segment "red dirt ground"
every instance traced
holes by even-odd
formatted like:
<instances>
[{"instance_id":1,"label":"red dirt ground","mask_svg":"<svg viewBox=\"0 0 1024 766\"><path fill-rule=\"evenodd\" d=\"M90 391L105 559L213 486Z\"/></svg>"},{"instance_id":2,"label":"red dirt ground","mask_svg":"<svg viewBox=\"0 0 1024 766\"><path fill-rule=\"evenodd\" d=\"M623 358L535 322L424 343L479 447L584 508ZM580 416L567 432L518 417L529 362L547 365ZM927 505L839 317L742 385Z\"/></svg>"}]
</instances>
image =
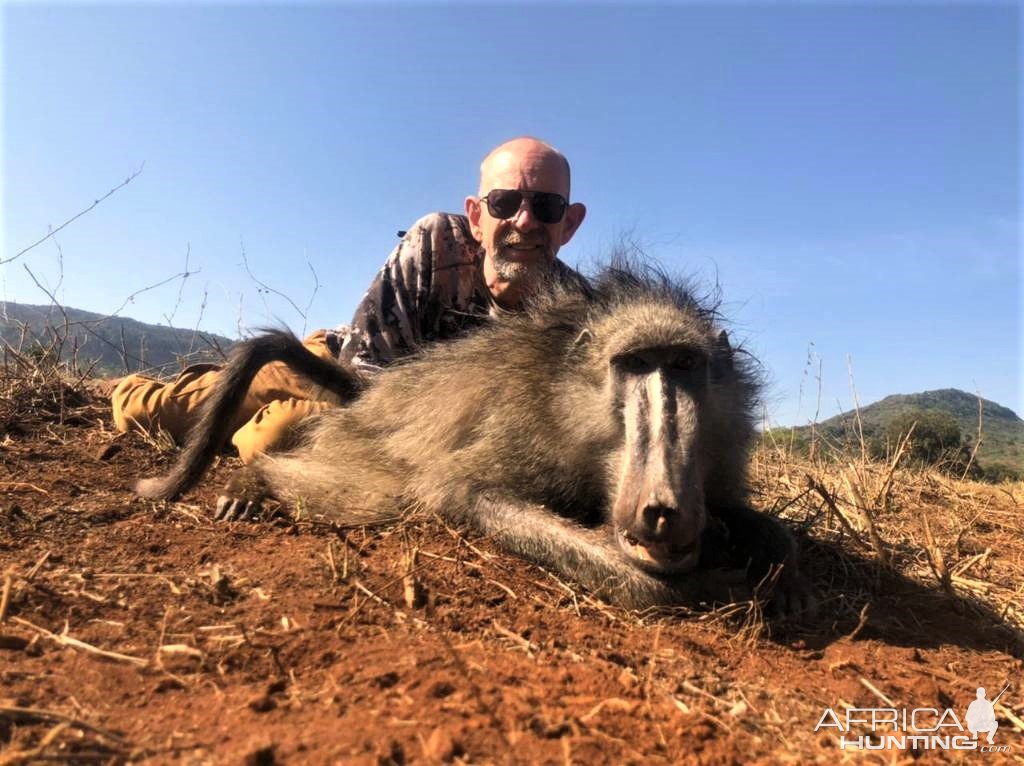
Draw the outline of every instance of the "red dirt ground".
<instances>
[{"instance_id":1,"label":"red dirt ground","mask_svg":"<svg viewBox=\"0 0 1024 766\"><path fill-rule=\"evenodd\" d=\"M1009 681L996 744L1011 746L1010 754L965 753L947 759L965 762L1024 762L1024 736L1011 719L1024 717L1021 634L989 606L883 570L834 542L805 537L807 568L825 597L820 618L805 627L765 630L746 604L715 612L643 616L607 607L532 567L426 519L383 530L336 530L310 524L214 524L208 511L233 459L226 459L197 490L175 505L139 500L129 490L135 478L160 472L172 460L135 435L114 435L101 399L6 425L0 448L0 571L7 573L8 604L0 610L0 763L436 763L753 763L946 760L938 751L872 754L840 751L835 730L814 732L825 708L872 707L952 707L961 717L979 684L996 691ZM1010 550L1001 549L1010 523L1021 532L1016 498L1010 492L1002 513L1012 521L973 529L977 544L1021 566L1024 537ZM920 549L896 553L920 560Z\"/></svg>"}]
</instances>

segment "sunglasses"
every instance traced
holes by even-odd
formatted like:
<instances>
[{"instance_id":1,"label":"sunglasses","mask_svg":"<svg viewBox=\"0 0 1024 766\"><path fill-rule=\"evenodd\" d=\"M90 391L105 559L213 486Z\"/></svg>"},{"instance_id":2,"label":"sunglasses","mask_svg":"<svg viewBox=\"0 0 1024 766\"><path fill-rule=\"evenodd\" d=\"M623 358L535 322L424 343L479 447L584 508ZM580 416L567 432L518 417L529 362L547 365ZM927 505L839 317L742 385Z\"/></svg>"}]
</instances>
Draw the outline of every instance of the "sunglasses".
<instances>
[{"instance_id":1,"label":"sunglasses","mask_svg":"<svg viewBox=\"0 0 1024 766\"><path fill-rule=\"evenodd\" d=\"M504 220L514 217L518 212L524 198L528 198L533 216L543 224L556 224L562 220L569 204L565 197L557 193L500 189L492 189L488 194L481 197L481 201L486 201L489 213L495 218Z\"/></svg>"}]
</instances>

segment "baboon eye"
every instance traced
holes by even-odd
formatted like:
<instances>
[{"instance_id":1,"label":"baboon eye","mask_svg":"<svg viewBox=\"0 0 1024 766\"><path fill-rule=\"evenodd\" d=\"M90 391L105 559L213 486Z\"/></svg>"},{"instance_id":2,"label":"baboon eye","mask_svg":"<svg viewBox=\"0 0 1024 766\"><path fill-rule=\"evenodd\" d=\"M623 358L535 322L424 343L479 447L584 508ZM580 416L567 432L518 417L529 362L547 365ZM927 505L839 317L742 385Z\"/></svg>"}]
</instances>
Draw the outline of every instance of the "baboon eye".
<instances>
[{"instance_id":1,"label":"baboon eye","mask_svg":"<svg viewBox=\"0 0 1024 766\"><path fill-rule=\"evenodd\" d=\"M632 374L644 374L651 371L652 366L649 360L638 354L624 354L615 358L615 364L624 372Z\"/></svg>"},{"instance_id":2,"label":"baboon eye","mask_svg":"<svg viewBox=\"0 0 1024 766\"><path fill-rule=\"evenodd\" d=\"M692 371L697 369L703 364L703 357L699 353L692 351L682 351L675 354L669 361L669 366L673 369L681 371Z\"/></svg>"}]
</instances>

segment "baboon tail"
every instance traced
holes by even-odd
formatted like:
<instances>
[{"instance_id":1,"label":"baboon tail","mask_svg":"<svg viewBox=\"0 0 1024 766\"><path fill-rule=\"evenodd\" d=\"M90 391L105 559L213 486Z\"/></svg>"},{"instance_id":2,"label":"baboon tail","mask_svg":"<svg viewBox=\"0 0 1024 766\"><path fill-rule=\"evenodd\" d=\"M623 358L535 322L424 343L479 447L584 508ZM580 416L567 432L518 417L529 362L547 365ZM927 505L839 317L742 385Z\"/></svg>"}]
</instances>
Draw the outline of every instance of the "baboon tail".
<instances>
[{"instance_id":1,"label":"baboon tail","mask_svg":"<svg viewBox=\"0 0 1024 766\"><path fill-rule=\"evenodd\" d=\"M151 498L173 499L197 483L228 436L235 415L245 398L252 380L262 367L273 361L280 361L318 385L334 393L344 403L354 399L362 389L364 381L357 373L338 364L319 358L311 352L289 331L270 330L235 347L210 396L202 405L179 458L166 476L140 480L134 488L138 495Z\"/></svg>"}]
</instances>

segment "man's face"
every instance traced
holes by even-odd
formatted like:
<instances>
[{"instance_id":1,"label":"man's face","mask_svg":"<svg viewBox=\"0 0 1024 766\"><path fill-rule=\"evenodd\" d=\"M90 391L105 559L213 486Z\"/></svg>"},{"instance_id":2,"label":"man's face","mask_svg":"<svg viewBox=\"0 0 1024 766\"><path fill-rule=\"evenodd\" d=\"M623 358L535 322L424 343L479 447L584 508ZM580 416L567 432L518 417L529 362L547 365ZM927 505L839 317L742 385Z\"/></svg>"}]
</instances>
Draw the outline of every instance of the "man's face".
<instances>
[{"instance_id":1,"label":"man's face","mask_svg":"<svg viewBox=\"0 0 1024 766\"><path fill-rule=\"evenodd\" d=\"M481 174L480 197L467 197L466 208L473 234L481 243L484 250L484 278L498 303L511 306L518 303L531 286L548 272L561 246L568 242L582 221L586 210L579 202L569 206L561 220L555 223L544 223L537 219L527 195L516 213L508 219L495 218L490 212L486 201L480 198L495 189L500 189L555 193L567 198L569 193L569 178L564 164L559 157L541 148L528 147L507 149L489 158Z\"/></svg>"}]
</instances>

